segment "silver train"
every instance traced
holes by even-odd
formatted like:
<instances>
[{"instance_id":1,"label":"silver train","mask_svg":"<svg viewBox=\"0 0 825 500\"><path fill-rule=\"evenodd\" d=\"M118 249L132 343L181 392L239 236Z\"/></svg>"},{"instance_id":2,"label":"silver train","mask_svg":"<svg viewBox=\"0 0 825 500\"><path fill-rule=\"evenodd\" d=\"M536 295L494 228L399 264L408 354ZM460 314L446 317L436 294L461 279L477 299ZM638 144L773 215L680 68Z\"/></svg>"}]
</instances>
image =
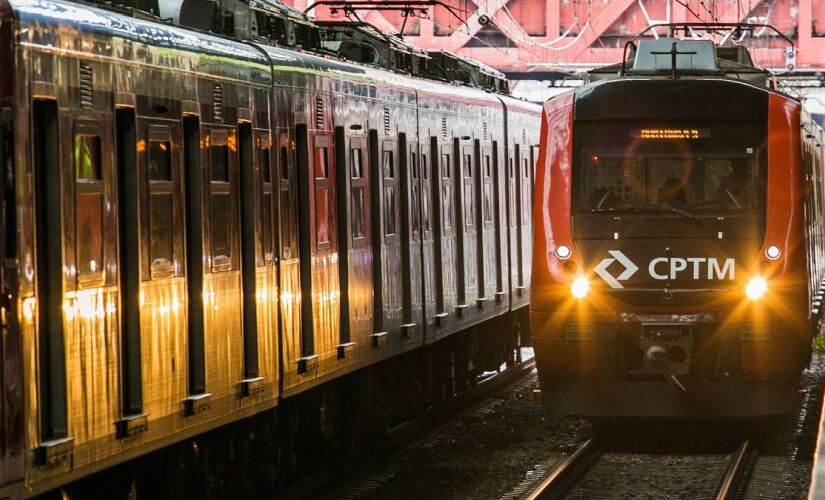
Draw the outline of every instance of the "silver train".
<instances>
[{"instance_id":1,"label":"silver train","mask_svg":"<svg viewBox=\"0 0 825 500\"><path fill-rule=\"evenodd\" d=\"M236 462L252 461L254 448L273 455L278 472L259 472L270 484L341 447L367 441L400 419L470 386L478 373L514 359L525 332L530 280L532 188L540 108L502 94L293 48L235 40L88 5L57 1L3 1L0 9L0 151L2 174L0 226L2 343L0 347L0 498L30 496L77 484L80 478L163 449L190 479L202 478ZM171 469L132 469L104 478L125 478L126 487L152 492ZM481 75L500 87L501 79L489 71Z\"/></svg>"}]
</instances>

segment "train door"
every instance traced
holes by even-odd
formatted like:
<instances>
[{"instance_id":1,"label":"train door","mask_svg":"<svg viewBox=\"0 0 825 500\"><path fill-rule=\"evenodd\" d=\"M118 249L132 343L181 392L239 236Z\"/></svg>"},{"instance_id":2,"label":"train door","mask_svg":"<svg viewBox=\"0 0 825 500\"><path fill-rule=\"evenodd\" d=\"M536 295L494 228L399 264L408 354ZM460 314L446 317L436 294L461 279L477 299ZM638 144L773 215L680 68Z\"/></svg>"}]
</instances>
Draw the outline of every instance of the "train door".
<instances>
[{"instance_id":1,"label":"train door","mask_svg":"<svg viewBox=\"0 0 825 500\"><path fill-rule=\"evenodd\" d=\"M506 171L502 167L502 152L498 141L492 141L492 150L493 174L492 178L493 198L493 207L495 250L495 292L496 302L503 301L505 294L505 274L508 270L505 253L508 247L506 233L507 225L505 200L507 191L507 183L505 179Z\"/></svg>"},{"instance_id":2,"label":"train door","mask_svg":"<svg viewBox=\"0 0 825 500\"><path fill-rule=\"evenodd\" d=\"M334 298L339 293L338 284L335 179L335 166L333 160L333 139L326 126L328 117L324 109L328 108L323 96L315 96L316 112L312 130L308 130L307 125L299 124L296 128L297 166L299 193L299 229L301 254L301 316L302 320L301 351L298 372L307 376L316 376L319 363L319 354L335 348L339 344L338 333L340 317L339 303Z\"/></svg>"},{"instance_id":3,"label":"train door","mask_svg":"<svg viewBox=\"0 0 825 500\"><path fill-rule=\"evenodd\" d=\"M61 447L71 449L71 440L68 428L63 308L64 266L63 224L64 210L59 196L55 196L66 182L60 168L60 151L58 106L56 101L48 99L38 100L32 102L32 148L34 183L36 260L37 334L39 376L38 407L39 423L39 462L47 464L51 451Z\"/></svg>"},{"instance_id":4,"label":"train door","mask_svg":"<svg viewBox=\"0 0 825 500\"><path fill-rule=\"evenodd\" d=\"M24 471L22 450L24 437L23 427L24 403L23 395L22 348L18 321L17 240L17 206L16 138L14 132L14 113L10 107L1 107L0 112L0 167L2 171L2 187L0 191L0 206L5 207L0 218L0 233L2 237L0 244L0 258L4 264L0 268L0 285L2 289L0 300L0 384L2 391L0 401L0 430L0 488L22 480Z\"/></svg>"},{"instance_id":5,"label":"train door","mask_svg":"<svg viewBox=\"0 0 825 500\"><path fill-rule=\"evenodd\" d=\"M402 292L402 332L407 340L412 336L417 326L421 324L421 301L420 292L422 287L421 246L421 208L420 185L421 179L419 157L416 144L407 142L406 134L400 133L399 142L401 212L400 216L401 224L401 271L403 285Z\"/></svg>"},{"instance_id":6,"label":"train door","mask_svg":"<svg viewBox=\"0 0 825 500\"><path fill-rule=\"evenodd\" d=\"M241 382L241 396L246 397L262 393L265 385L275 389L277 374L277 322L277 301L271 299L278 294L277 273L275 255L277 228L275 224L275 200L277 193L273 186L272 141L268 129L268 114L264 112L254 117L256 123L241 121L237 129L238 140L237 144L241 192L246 193L241 199L241 245L243 301L243 378ZM260 95L256 92L256 109L268 110L266 94Z\"/></svg>"},{"instance_id":7,"label":"train door","mask_svg":"<svg viewBox=\"0 0 825 500\"><path fill-rule=\"evenodd\" d=\"M242 257L240 222L240 178L237 126L211 124L202 128L205 162L203 189L205 195L203 214L205 234L205 250L203 285L203 322L205 391L215 394L215 399L235 392L239 379L238 375L244 373L244 323L243 306L243 290L239 288L243 278L241 269ZM197 300L194 296L190 303Z\"/></svg>"},{"instance_id":8,"label":"train door","mask_svg":"<svg viewBox=\"0 0 825 500\"><path fill-rule=\"evenodd\" d=\"M296 160L297 136L290 136L293 132L285 127L281 127L276 141L277 172L279 244L280 298L280 314L281 348L283 352L283 375L285 379L283 385L286 390L296 384L295 374L301 354L301 347L303 343L300 270L301 264L299 249L298 224L298 206ZM306 328L312 328L310 323Z\"/></svg>"},{"instance_id":9,"label":"train door","mask_svg":"<svg viewBox=\"0 0 825 500\"><path fill-rule=\"evenodd\" d=\"M347 137L344 127L336 127L335 136L336 164L342 167L338 172L337 183L339 221L338 225L339 261L339 282L341 289L341 324L337 357L341 359L351 358L356 345L364 343L365 337L372 334L372 295L371 286L372 276L369 270L369 262L371 257L370 240L369 188L370 176L368 165L367 140L361 135Z\"/></svg>"},{"instance_id":10,"label":"train door","mask_svg":"<svg viewBox=\"0 0 825 500\"><path fill-rule=\"evenodd\" d=\"M422 142L419 146L420 155L419 160L421 168L421 213L422 265L422 283L421 298L423 306L423 326L426 331L434 320L435 311L435 272L433 230L433 221L434 215L432 174L435 167L430 159L438 157L431 154L430 145Z\"/></svg>"},{"instance_id":11,"label":"train door","mask_svg":"<svg viewBox=\"0 0 825 500\"><path fill-rule=\"evenodd\" d=\"M455 195L453 161L453 145L447 145L437 146L437 142L433 152L439 160L433 160L433 182L437 183L433 188L433 199L436 210L435 250L436 272L436 317L437 323L443 323L449 315L449 311L455 307L456 301L457 256L455 230L456 219L455 208Z\"/></svg>"},{"instance_id":12,"label":"train door","mask_svg":"<svg viewBox=\"0 0 825 500\"><path fill-rule=\"evenodd\" d=\"M401 283L398 277L404 272L401 268L401 245L399 172L397 159L396 142L392 140L380 140L376 130L371 130L370 138L371 162L379 166L378 175L374 176L371 183L372 199L372 220L375 221L372 239L373 249L374 311L374 329L373 346L381 346L386 340L386 333L400 326L401 302Z\"/></svg>"},{"instance_id":13,"label":"train door","mask_svg":"<svg viewBox=\"0 0 825 500\"><path fill-rule=\"evenodd\" d=\"M148 425L147 415L174 415L180 411L180 401L186 397L186 375L175 369L176 360L184 359L185 334L184 301L186 294L184 283L184 265L183 203L180 140L180 128L176 122L152 116L151 111L126 107L117 109L115 117L116 157L119 176L119 195L120 253L119 257L121 294L123 417L118 423L118 433L121 438L133 435ZM164 384L146 383L156 379L164 379ZM144 344L154 348L141 349Z\"/></svg>"},{"instance_id":14,"label":"train door","mask_svg":"<svg viewBox=\"0 0 825 500\"><path fill-rule=\"evenodd\" d=\"M476 177L473 145L459 146L459 140L455 140L457 162L455 166L455 186L457 226L457 254L462 257L458 263L458 300L457 311L458 315L463 316L469 312L469 305L474 300L477 289L478 278L477 274L478 250L476 236L476 210L475 181Z\"/></svg>"},{"instance_id":15,"label":"train door","mask_svg":"<svg viewBox=\"0 0 825 500\"><path fill-rule=\"evenodd\" d=\"M524 201L524 185L522 181L523 169L522 160L523 158L521 145L516 144L513 159L513 182L515 186L514 204L516 231L515 281L515 292L519 297L523 294L524 288L524 245L525 241L524 226L524 207L522 206Z\"/></svg>"},{"instance_id":16,"label":"train door","mask_svg":"<svg viewBox=\"0 0 825 500\"><path fill-rule=\"evenodd\" d=\"M507 191L506 198L506 213L508 232L508 266L509 270L508 283L508 288L510 293L511 303L514 299L515 290L518 285L518 271L520 250L519 239L519 227L517 217L517 188L518 178L516 172L516 149L511 147L506 152L505 162Z\"/></svg>"},{"instance_id":17,"label":"train door","mask_svg":"<svg viewBox=\"0 0 825 500\"><path fill-rule=\"evenodd\" d=\"M185 400L185 412L191 415L209 407L210 396L206 391L204 322L204 300L196 300L197 296L205 298L204 281L204 184L208 181L204 177L201 146L201 128L200 119L195 113L183 116L182 147L185 181L187 188L185 192L186 232L186 277L187 297L195 299L187 300L187 385L188 396Z\"/></svg>"},{"instance_id":18,"label":"train door","mask_svg":"<svg viewBox=\"0 0 825 500\"><path fill-rule=\"evenodd\" d=\"M478 165L476 183L476 198L479 202L476 215L477 241L479 252L477 273L479 277L478 286L478 303L482 307L488 299L494 296L496 290L495 263L496 254L495 250L496 244L494 229L494 220L493 167L492 152L489 147L481 147L479 141L476 141L477 161Z\"/></svg>"}]
</instances>

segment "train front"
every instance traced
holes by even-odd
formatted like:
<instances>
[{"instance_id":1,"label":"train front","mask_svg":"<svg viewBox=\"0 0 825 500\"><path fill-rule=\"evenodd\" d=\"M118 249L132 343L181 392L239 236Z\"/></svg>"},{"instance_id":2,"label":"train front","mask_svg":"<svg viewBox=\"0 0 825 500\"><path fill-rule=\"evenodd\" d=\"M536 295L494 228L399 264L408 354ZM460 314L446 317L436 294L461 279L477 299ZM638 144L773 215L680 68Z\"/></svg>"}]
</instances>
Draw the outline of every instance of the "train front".
<instances>
[{"instance_id":1,"label":"train front","mask_svg":"<svg viewBox=\"0 0 825 500\"><path fill-rule=\"evenodd\" d=\"M798 377L810 358L812 303L822 277L814 258L823 237L818 216L821 193L820 149L806 146L799 103L768 88L734 78L701 75L689 67L680 75L671 67L664 76L655 71L593 83L546 103L536 183L531 324L544 402L550 412L595 417L738 417L780 415L795 405ZM680 42L681 52L691 47Z\"/></svg>"}]
</instances>

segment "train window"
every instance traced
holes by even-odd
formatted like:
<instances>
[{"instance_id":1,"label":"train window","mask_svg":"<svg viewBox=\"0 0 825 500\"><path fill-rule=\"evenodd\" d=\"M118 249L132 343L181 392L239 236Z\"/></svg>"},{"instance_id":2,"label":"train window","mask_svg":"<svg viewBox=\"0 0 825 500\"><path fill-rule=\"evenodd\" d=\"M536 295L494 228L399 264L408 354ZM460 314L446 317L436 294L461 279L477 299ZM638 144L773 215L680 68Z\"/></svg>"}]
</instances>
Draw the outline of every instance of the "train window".
<instances>
[{"instance_id":1,"label":"train window","mask_svg":"<svg viewBox=\"0 0 825 500\"><path fill-rule=\"evenodd\" d=\"M411 182L410 193L411 197L412 229L414 238L417 238L420 233L421 227L420 198L420 185L419 181L420 173L420 167L417 161L417 154L413 151L410 152L410 164Z\"/></svg>"},{"instance_id":2,"label":"train window","mask_svg":"<svg viewBox=\"0 0 825 500\"><path fill-rule=\"evenodd\" d=\"M330 245L330 237L332 232L331 223L333 215L331 200L329 172L329 156L327 147L316 147L314 160L315 186L315 223L316 245L321 247Z\"/></svg>"},{"instance_id":3,"label":"train window","mask_svg":"<svg viewBox=\"0 0 825 500\"><path fill-rule=\"evenodd\" d=\"M395 168L393 151L389 150L383 150L384 197L383 198L384 204L385 236L392 236L397 234L397 211L396 192L397 182L395 176Z\"/></svg>"},{"instance_id":4,"label":"train window","mask_svg":"<svg viewBox=\"0 0 825 500\"><path fill-rule=\"evenodd\" d=\"M509 185L509 207L508 205L510 227L516 227L516 188L515 184L517 180L515 173L515 162L513 157L513 153L511 150L508 163L509 177L510 180Z\"/></svg>"},{"instance_id":5,"label":"train window","mask_svg":"<svg viewBox=\"0 0 825 500\"><path fill-rule=\"evenodd\" d=\"M383 153L383 172L384 178L395 178L395 168L393 155L393 151L389 151L385 150Z\"/></svg>"},{"instance_id":6,"label":"train window","mask_svg":"<svg viewBox=\"0 0 825 500\"><path fill-rule=\"evenodd\" d=\"M525 157L522 161L522 177L523 177L521 194L522 200L522 217L523 223L530 223L532 205L530 201L529 169L529 162Z\"/></svg>"},{"instance_id":7,"label":"train window","mask_svg":"<svg viewBox=\"0 0 825 500\"><path fill-rule=\"evenodd\" d=\"M147 153L148 164L149 196L149 259L151 276L155 278L174 274L174 234L173 223L174 217L173 196L174 188L172 180L171 142L167 139L161 140L155 140L150 137Z\"/></svg>"},{"instance_id":8,"label":"train window","mask_svg":"<svg viewBox=\"0 0 825 500\"><path fill-rule=\"evenodd\" d=\"M227 144L216 143L217 134L213 134L213 141L209 149L210 179L210 197L209 201L210 215L212 271L222 271L231 269L232 263L232 241L231 237L232 231L231 216L233 212L229 174L229 148Z\"/></svg>"},{"instance_id":9,"label":"train window","mask_svg":"<svg viewBox=\"0 0 825 500\"><path fill-rule=\"evenodd\" d=\"M421 162L420 162L422 170L422 177L425 181L429 178L429 174L428 169L429 171L429 166L427 162L427 154L422 152L421 155Z\"/></svg>"},{"instance_id":10,"label":"train window","mask_svg":"<svg viewBox=\"0 0 825 500\"><path fill-rule=\"evenodd\" d=\"M214 182L218 181L225 182L229 182L229 163L228 159L229 153L228 146L224 144L225 145L212 145L210 148L210 179Z\"/></svg>"},{"instance_id":11,"label":"train window","mask_svg":"<svg viewBox=\"0 0 825 500\"><path fill-rule=\"evenodd\" d=\"M365 185L363 177L364 173L363 168L363 152L361 148L353 146L350 151L351 191L351 231L353 241L365 239Z\"/></svg>"},{"instance_id":12,"label":"train window","mask_svg":"<svg viewBox=\"0 0 825 500\"><path fill-rule=\"evenodd\" d=\"M453 197L451 193L452 189L451 175L452 177L450 156L447 154L442 154L441 159L441 172L442 180L441 193L443 226L444 230L452 228L453 220Z\"/></svg>"},{"instance_id":13,"label":"train window","mask_svg":"<svg viewBox=\"0 0 825 500\"><path fill-rule=\"evenodd\" d=\"M396 234L397 230L394 216L396 203L395 196L395 186L385 186L384 191L385 235L391 236Z\"/></svg>"},{"instance_id":14,"label":"train window","mask_svg":"<svg viewBox=\"0 0 825 500\"><path fill-rule=\"evenodd\" d=\"M351 178L355 179L359 179L363 177L363 173L362 171L363 167L362 162L362 152L360 148L351 148Z\"/></svg>"},{"instance_id":15,"label":"train window","mask_svg":"<svg viewBox=\"0 0 825 500\"><path fill-rule=\"evenodd\" d=\"M352 239L360 239L365 237L364 204L364 186L352 187Z\"/></svg>"},{"instance_id":16,"label":"train window","mask_svg":"<svg viewBox=\"0 0 825 500\"><path fill-rule=\"evenodd\" d=\"M485 225L491 224L493 221L493 196L491 159L489 155L484 155L484 170L482 194L483 198L482 215Z\"/></svg>"},{"instance_id":17,"label":"train window","mask_svg":"<svg viewBox=\"0 0 825 500\"><path fill-rule=\"evenodd\" d=\"M258 161L260 172L261 202L261 247L264 263L273 263L274 257L273 224L273 198L274 194L273 190L272 179L270 148L263 138L258 137Z\"/></svg>"},{"instance_id":18,"label":"train window","mask_svg":"<svg viewBox=\"0 0 825 500\"><path fill-rule=\"evenodd\" d=\"M289 170L288 166L289 162L288 149L286 145L282 145L280 148L280 178L283 180L289 180Z\"/></svg>"},{"instance_id":19,"label":"train window","mask_svg":"<svg viewBox=\"0 0 825 500\"><path fill-rule=\"evenodd\" d=\"M80 285L91 280L99 280L103 270L103 210L104 188L102 176L101 151L101 140L99 136L76 134L74 140L73 152L74 156L75 184L76 260L78 281Z\"/></svg>"},{"instance_id":20,"label":"train window","mask_svg":"<svg viewBox=\"0 0 825 500\"><path fill-rule=\"evenodd\" d=\"M148 157L149 161L148 168L150 180L159 181L171 181L171 142L167 140L163 141L155 140L150 140L149 144Z\"/></svg>"},{"instance_id":21,"label":"train window","mask_svg":"<svg viewBox=\"0 0 825 500\"><path fill-rule=\"evenodd\" d=\"M419 170L419 166L417 160L417 155L414 151L410 151L410 166L411 174L413 179L419 179L420 177Z\"/></svg>"},{"instance_id":22,"label":"train window","mask_svg":"<svg viewBox=\"0 0 825 500\"><path fill-rule=\"evenodd\" d=\"M475 211L474 188L473 184L472 159L471 154L465 154L463 157L463 172L465 179L463 184L464 196L463 204L464 212L464 223L465 227L472 227L474 223Z\"/></svg>"}]
</instances>

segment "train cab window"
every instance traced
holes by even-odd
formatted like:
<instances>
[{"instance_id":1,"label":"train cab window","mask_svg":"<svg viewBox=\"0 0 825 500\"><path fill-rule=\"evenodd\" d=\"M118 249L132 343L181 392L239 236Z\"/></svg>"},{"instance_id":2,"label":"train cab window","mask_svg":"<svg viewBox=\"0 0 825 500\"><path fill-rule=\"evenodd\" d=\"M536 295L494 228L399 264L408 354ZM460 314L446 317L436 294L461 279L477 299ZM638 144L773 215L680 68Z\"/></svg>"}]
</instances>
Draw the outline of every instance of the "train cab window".
<instances>
[{"instance_id":1,"label":"train cab window","mask_svg":"<svg viewBox=\"0 0 825 500\"><path fill-rule=\"evenodd\" d=\"M82 286L91 284L91 282L99 282L103 271L103 212L104 186L102 176L101 151L101 141L100 136L77 134L74 139L73 149L75 180L76 261L78 284Z\"/></svg>"},{"instance_id":2,"label":"train cab window","mask_svg":"<svg viewBox=\"0 0 825 500\"><path fill-rule=\"evenodd\" d=\"M482 157L484 161L483 165L482 194L483 198L482 205L482 215L485 225L491 224L493 221L493 197L492 174L491 158L488 154Z\"/></svg>"},{"instance_id":3,"label":"train cab window","mask_svg":"<svg viewBox=\"0 0 825 500\"><path fill-rule=\"evenodd\" d=\"M384 215L385 225L384 227L386 236L392 236L397 234L397 215L396 188L397 181L395 175L396 168L395 167L393 151L384 149L382 167L384 179Z\"/></svg>"},{"instance_id":4,"label":"train cab window","mask_svg":"<svg viewBox=\"0 0 825 500\"><path fill-rule=\"evenodd\" d=\"M472 227L474 223L475 210L472 159L471 154L465 154L463 157L463 169L464 181L463 185L464 197L463 204L464 212L464 223L465 227Z\"/></svg>"},{"instance_id":5,"label":"train cab window","mask_svg":"<svg viewBox=\"0 0 825 500\"><path fill-rule=\"evenodd\" d=\"M232 215L233 211L229 171L229 148L224 134L213 132L209 152L210 178L210 192L209 203L210 215L212 271L224 271L232 268Z\"/></svg>"},{"instance_id":6,"label":"train cab window","mask_svg":"<svg viewBox=\"0 0 825 500\"><path fill-rule=\"evenodd\" d=\"M422 171L422 176L423 180L428 180L429 176L429 171L428 173L429 167L428 169L429 165L427 162L427 154L423 152L420 154L421 161L420 163Z\"/></svg>"},{"instance_id":7,"label":"train cab window","mask_svg":"<svg viewBox=\"0 0 825 500\"><path fill-rule=\"evenodd\" d=\"M316 147L314 159L315 213L315 225L316 245L319 250L328 250L330 245L330 239L332 232L332 223L334 216L330 188L330 176L329 151L327 147Z\"/></svg>"},{"instance_id":8,"label":"train cab window","mask_svg":"<svg viewBox=\"0 0 825 500\"><path fill-rule=\"evenodd\" d=\"M260 199L261 219L261 230L260 234L261 242L261 249L264 263L269 264L274 261L273 220L273 199L274 195L271 162L271 150L268 137L259 136L257 139L258 158L258 162L260 174L260 183L261 195Z\"/></svg>"},{"instance_id":9,"label":"train cab window","mask_svg":"<svg viewBox=\"0 0 825 500\"><path fill-rule=\"evenodd\" d=\"M451 159L449 154L442 154L441 159L441 173L442 181L441 194L443 221L443 226L444 230L452 228L453 220L453 207L452 184Z\"/></svg>"},{"instance_id":10,"label":"train cab window","mask_svg":"<svg viewBox=\"0 0 825 500\"><path fill-rule=\"evenodd\" d=\"M149 191L149 263L152 278L167 276L174 274L174 209L173 202L174 186L172 176L171 141L168 136L154 137L150 135L147 150L147 164Z\"/></svg>"},{"instance_id":11,"label":"train cab window","mask_svg":"<svg viewBox=\"0 0 825 500\"><path fill-rule=\"evenodd\" d=\"M687 216L745 216L749 220L764 215L767 188L765 143L766 131L765 121L731 121L690 122L689 129L682 129L682 123L674 122L674 130L691 130L691 136L674 138L658 134L662 129L645 129L647 123L621 124L595 121L582 126L582 133L598 140L584 141L576 146L573 183L573 210L578 213L621 212L648 214L654 212ZM658 132L651 135L648 130Z\"/></svg>"},{"instance_id":12,"label":"train cab window","mask_svg":"<svg viewBox=\"0 0 825 500\"><path fill-rule=\"evenodd\" d=\"M351 230L353 242L365 239L365 197L364 195L365 187L363 175L363 152L361 148L354 147L350 149L351 194Z\"/></svg>"}]
</instances>

